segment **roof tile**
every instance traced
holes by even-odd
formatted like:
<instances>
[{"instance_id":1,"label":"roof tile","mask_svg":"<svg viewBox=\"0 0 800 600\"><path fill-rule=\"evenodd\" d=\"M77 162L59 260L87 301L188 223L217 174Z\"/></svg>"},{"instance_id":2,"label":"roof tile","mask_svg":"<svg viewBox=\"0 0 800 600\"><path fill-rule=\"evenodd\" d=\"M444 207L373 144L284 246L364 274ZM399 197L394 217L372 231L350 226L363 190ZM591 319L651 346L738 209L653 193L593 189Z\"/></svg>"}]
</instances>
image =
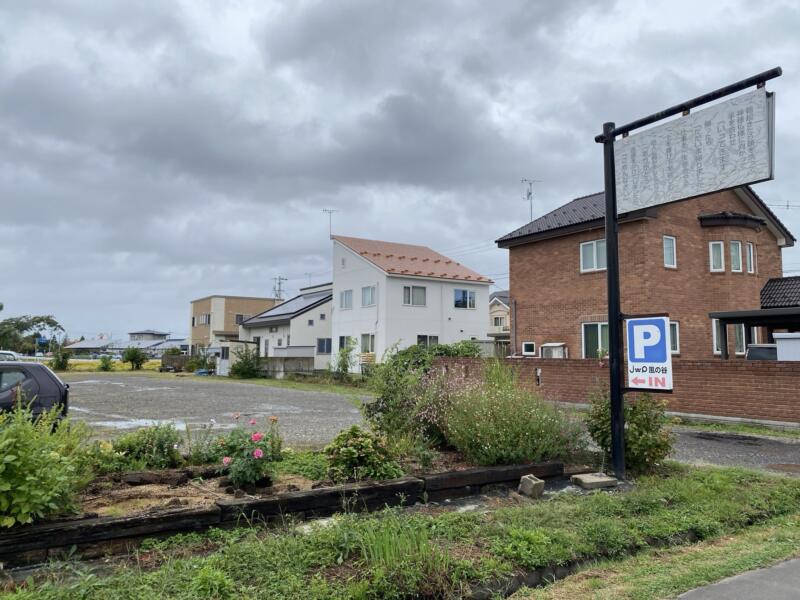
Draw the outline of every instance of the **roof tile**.
<instances>
[{"instance_id":1,"label":"roof tile","mask_svg":"<svg viewBox=\"0 0 800 600\"><path fill-rule=\"evenodd\" d=\"M794 277L771 278L767 282L763 287L760 294L762 309L800 307L800 276L792 276Z\"/></svg>"}]
</instances>

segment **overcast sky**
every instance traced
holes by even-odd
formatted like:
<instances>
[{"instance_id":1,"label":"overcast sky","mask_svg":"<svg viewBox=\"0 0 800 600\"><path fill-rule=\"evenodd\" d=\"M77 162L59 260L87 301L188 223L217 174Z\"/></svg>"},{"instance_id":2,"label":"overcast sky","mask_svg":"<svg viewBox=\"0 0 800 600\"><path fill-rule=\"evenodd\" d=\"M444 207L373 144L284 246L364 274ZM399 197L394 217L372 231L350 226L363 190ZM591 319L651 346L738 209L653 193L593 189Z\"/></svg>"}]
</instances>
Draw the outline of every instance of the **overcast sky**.
<instances>
[{"instance_id":1,"label":"overcast sky","mask_svg":"<svg viewBox=\"0 0 800 600\"><path fill-rule=\"evenodd\" d=\"M327 208L334 208L333 233L428 245L508 286L507 251L494 248L493 240L527 222L529 212L520 178L536 178L534 212L536 217L577 196L602 190L602 149L592 141L604 121L625 122L779 64L785 74L767 86L777 92L776 180L755 187L771 206L795 206L775 212L799 238L800 234L800 2L540 2L348 1L325 2L201 1L34 0L2 3L0 25L0 301L6 304L1 316L53 313L73 336L156 328L187 334L190 299L211 294L271 295L274 276L285 275L287 292L330 277ZM800 274L800 248L783 252L785 269Z\"/></svg>"}]
</instances>

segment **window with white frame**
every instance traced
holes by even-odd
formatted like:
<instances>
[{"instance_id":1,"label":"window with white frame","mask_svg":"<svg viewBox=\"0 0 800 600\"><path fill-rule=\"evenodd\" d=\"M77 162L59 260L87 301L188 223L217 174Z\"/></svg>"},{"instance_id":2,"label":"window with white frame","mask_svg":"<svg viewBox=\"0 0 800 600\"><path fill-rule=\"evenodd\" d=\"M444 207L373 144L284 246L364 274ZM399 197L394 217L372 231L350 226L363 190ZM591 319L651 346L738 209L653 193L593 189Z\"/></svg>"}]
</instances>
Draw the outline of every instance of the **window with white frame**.
<instances>
[{"instance_id":1,"label":"window with white frame","mask_svg":"<svg viewBox=\"0 0 800 600\"><path fill-rule=\"evenodd\" d=\"M355 339L349 336L339 336L338 340L339 344L338 349L347 349L349 345L352 348L355 344Z\"/></svg>"},{"instance_id":2,"label":"window with white frame","mask_svg":"<svg viewBox=\"0 0 800 600\"><path fill-rule=\"evenodd\" d=\"M582 338L583 358L596 358L605 356L608 352L609 344L608 334L609 336L608 325L606 322L582 323Z\"/></svg>"},{"instance_id":3,"label":"window with white frame","mask_svg":"<svg viewBox=\"0 0 800 600\"><path fill-rule=\"evenodd\" d=\"M433 346L438 344L438 336L432 335L427 335L421 334L417 336L417 344L428 347Z\"/></svg>"},{"instance_id":4,"label":"window with white frame","mask_svg":"<svg viewBox=\"0 0 800 600\"><path fill-rule=\"evenodd\" d=\"M755 245L751 242L746 243L745 262L746 268L748 273L755 273Z\"/></svg>"},{"instance_id":5,"label":"window with white frame","mask_svg":"<svg viewBox=\"0 0 800 600\"><path fill-rule=\"evenodd\" d=\"M733 272L742 272L742 245L740 241L730 241L730 248L731 270Z\"/></svg>"},{"instance_id":6,"label":"window with white frame","mask_svg":"<svg viewBox=\"0 0 800 600\"><path fill-rule=\"evenodd\" d=\"M376 301L376 286L366 286L361 288L362 295L361 304L362 307L366 307L375 305Z\"/></svg>"},{"instance_id":7,"label":"window with white frame","mask_svg":"<svg viewBox=\"0 0 800 600\"><path fill-rule=\"evenodd\" d=\"M340 309L352 309L352 304L353 290L344 290L340 292Z\"/></svg>"},{"instance_id":8,"label":"window with white frame","mask_svg":"<svg viewBox=\"0 0 800 600\"><path fill-rule=\"evenodd\" d=\"M733 324L734 344L734 352L738 355L743 355L746 349L745 338L745 328L744 324ZM718 319L712 319L712 336L713 350L714 354L721 354L722 325Z\"/></svg>"},{"instance_id":9,"label":"window with white frame","mask_svg":"<svg viewBox=\"0 0 800 600\"><path fill-rule=\"evenodd\" d=\"M674 321L670 321L670 349L672 354L680 354L680 343L679 322Z\"/></svg>"},{"instance_id":10,"label":"window with white frame","mask_svg":"<svg viewBox=\"0 0 800 600\"><path fill-rule=\"evenodd\" d=\"M375 334L366 333L361 335L361 353L374 353L375 349Z\"/></svg>"},{"instance_id":11,"label":"window with white frame","mask_svg":"<svg viewBox=\"0 0 800 600\"><path fill-rule=\"evenodd\" d=\"M714 354L721 354L721 325L719 319L712 319L712 345Z\"/></svg>"},{"instance_id":12,"label":"window with white frame","mask_svg":"<svg viewBox=\"0 0 800 600\"><path fill-rule=\"evenodd\" d=\"M412 306L426 306L426 288L423 286L403 286L403 305Z\"/></svg>"},{"instance_id":13,"label":"window with white frame","mask_svg":"<svg viewBox=\"0 0 800 600\"><path fill-rule=\"evenodd\" d=\"M663 250L664 266L668 268L677 268L676 241L675 236L663 235Z\"/></svg>"},{"instance_id":14,"label":"window with white frame","mask_svg":"<svg viewBox=\"0 0 800 600\"><path fill-rule=\"evenodd\" d=\"M331 354L332 338L317 338L317 354Z\"/></svg>"},{"instance_id":15,"label":"window with white frame","mask_svg":"<svg viewBox=\"0 0 800 600\"><path fill-rule=\"evenodd\" d=\"M454 308L470 309L474 309L476 306L475 292L470 290L462 289L454 289Z\"/></svg>"},{"instance_id":16,"label":"window with white frame","mask_svg":"<svg viewBox=\"0 0 800 600\"><path fill-rule=\"evenodd\" d=\"M505 317L503 316L497 316L493 317L493 325L496 327L500 327L505 326Z\"/></svg>"},{"instance_id":17,"label":"window with white frame","mask_svg":"<svg viewBox=\"0 0 800 600\"><path fill-rule=\"evenodd\" d=\"M314 326L314 320L312 319L308 319L308 326Z\"/></svg>"},{"instance_id":18,"label":"window with white frame","mask_svg":"<svg viewBox=\"0 0 800 600\"><path fill-rule=\"evenodd\" d=\"M580 272L589 272L606 270L606 243L605 239L600 239L580 244Z\"/></svg>"},{"instance_id":19,"label":"window with white frame","mask_svg":"<svg viewBox=\"0 0 800 600\"><path fill-rule=\"evenodd\" d=\"M713 241L709 243L710 272L725 272L724 246L724 241Z\"/></svg>"},{"instance_id":20,"label":"window with white frame","mask_svg":"<svg viewBox=\"0 0 800 600\"><path fill-rule=\"evenodd\" d=\"M734 348L735 354L739 355L743 355L746 349L745 338L745 328L744 324L739 323L733 325L734 338Z\"/></svg>"}]
</instances>

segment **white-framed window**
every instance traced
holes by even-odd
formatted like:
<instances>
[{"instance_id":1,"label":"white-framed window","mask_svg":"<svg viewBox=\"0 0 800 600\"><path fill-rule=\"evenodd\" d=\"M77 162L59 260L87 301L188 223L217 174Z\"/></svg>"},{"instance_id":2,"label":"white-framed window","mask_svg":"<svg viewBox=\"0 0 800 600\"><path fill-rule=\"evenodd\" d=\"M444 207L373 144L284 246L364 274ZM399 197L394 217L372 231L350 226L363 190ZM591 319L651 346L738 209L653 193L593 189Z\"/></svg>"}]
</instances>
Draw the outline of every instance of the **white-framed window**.
<instances>
[{"instance_id":1,"label":"white-framed window","mask_svg":"<svg viewBox=\"0 0 800 600\"><path fill-rule=\"evenodd\" d=\"M607 354L609 346L609 341L608 337L609 333L607 322L591 322L582 324L582 340L583 358L596 358L601 357Z\"/></svg>"},{"instance_id":2,"label":"white-framed window","mask_svg":"<svg viewBox=\"0 0 800 600\"><path fill-rule=\"evenodd\" d=\"M493 326L498 327L506 326L505 325L505 317L503 316L497 316L493 317Z\"/></svg>"},{"instance_id":3,"label":"white-framed window","mask_svg":"<svg viewBox=\"0 0 800 600\"><path fill-rule=\"evenodd\" d=\"M375 349L375 334L366 333L361 335L361 353L374 353Z\"/></svg>"},{"instance_id":4,"label":"white-framed window","mask_svg":"<svg viewBox=\"0 0 800 600\"><path fill-rule=\"evenodd\" d=\"M670 350L672 354L680 354L680 341L679 322L675 321L670 321L669 325L670 327Z\"/></svg>"},{"instance_id":5,"label":"white-framed window","mask_svg":"<svg viewBox=\"0 0 800 600\"><path fill-rule=\"evenodd\" d=\"M314 320L312 319L308 319L308 326L312 327L313 325L314 327Z\"/></svg>"},{"instance_id":6,"label":"white-framed window","mask_svg":"<svg viewBox=\"0 0 800 600\"><path fill-rule=\"evenodd\" d=\"M476 308L476 299L474 291L463 289L454 289L454 307L464 309L472 309Z\"/></svg>"},{"instance_id":7,"label":"white-framed window","mask_svg":"<svg viewBox=\"0 0 800 600\"><path fill-rule=\"evenodd\" d=\"M742 245L740 241L730 241L730 248L731 270L733 272L742 272Z\"/></svg>"},{"instance_id":8,"label":"white-framed window","mask_svg":"<svg viewBox=\"0 0 800 600\"><path fill-rule=\"evenodd\" d=\"M663 235L663 250L664 266L668 268L677 268L676 240L675 236Z\"/></svg>"},{"instance_id":9,"label":"white-framed window","mask_svg":"<svg viewBox=\"0 0 800 600\"><path fill-rule=\"evenodd\" d=\"M712 319L712 346L714 354L721 354L721 347L720 343L721 335L721 327L719 319Z\"/></svg>"},{"instance_id":10,"label":"white-framed window","mask_svg":"<svg viewBox=\"0 0 800 600\"><path fill-rule=\"evenodd\" d=\"M410 306L426 306L426 287L422 286L403 286L403 305Z\"/></svg>"},{"instance_id":11,"label":"white-framed window","mask_svg":"<svg viewBox=\"0 0 800 600\"><path fill-rule=\"evenodd\" d=\"M317 354L331 354L332 338L317 338Z\"/></svg>"},{"instance_id":12,"label":"white-framed window","mask_svg":"<svg viewBox=\"0 0 800 600\"><path fill-rule=\"evenodd\" d=\"M725 272L724 241L711 241L709 245L710 272Z\"/></svg>"},{"instance_id":13,"label":"white-framed window","mask_svg":"<svg viewBox=\"0 0 800 600\"><path fill-rule=\"evenodd\" d=\"M348 336L339 336L338 341L339 345L338 347L340 350L348 347L348 341L351 348L355 346L355 338Z\"/></svg>"},{"instance_id":14,"label":"white-framed window","mask_svg":"<svg viewBox=\"0 0 800 600\"><path fill-rule=\"evenodd\" d=\"M428 347L436 345L439 343L439 339L437 335L432 335L419 334L417 337L417 344Z\"/></svg>"},{"instance_id":15,"label":"white-framed window","mask_svg":"<svg viewBox=\"0 0 800 600\"><path fill-rule=\"evenodd\" d=\"M340 309L345 310L352 309L353 290L344 290L340 292Z\"/></svg>"},{"instance_id":16,"label":"white-framed window","mask_svg":"<svg viewBox=\"0 0 800 600\"><path fill-rule=\"evenodd\" d=\"M361 288L362 297L361 302L361 306L364 307L372 306L376 304L376 286L366 286Z\"/></svg>"},{"instance_id":17,"label":"white-framed window","mask_svg":"<svg viewBox=\"0 0 800 600\"><path fill-rule=\"evenodd\" d=\"M606 243L605 239L600 239L580 244L580 272L590 272L606 270Z\"/></svg>"},{"instance_id":18,"label":"white-framed window","mask_svg":"<svg viewBox=\"0 0 800 600\"><path fill-rule=\"evenodd\" d=\"M735 354L740 355L745 354L746 347L745 340L745 328L744 324L739 323L733 325L734 338L734 348Z\"/></svg>"},{"instance_id":19,"label":"white-framed window","mask_svg":"<svg viewBox=\"0 0 800 600\"><path fill-rule=\"evenodd\" d=\"M536 346L535 342L522 342L522 355L527 356L536 356Z\"/></svg>"},{"instance_id":20,"label":"white-framed window","mask_svg":"<svg viewBox=\"0 0 800 600\"><path fill-rule=\"evenodd\" d=\"M744 324L733 324L734 344L734 352L738 355L743 355L746 349L745 338L745 328ZM717 319L712 319L712 332L713 354L721 354L721 322Z\"/></svg>"},{"instance_id":21,"label":"white-framed window","mask_svg":"<svg viewBox=\"0 0 800 600\"><path fill-rule=\"evenodd\" d=\"M755 273L756 266L755 245L751 242L746 243L745 262L747 273Z\"/></svg>"}]
</instances>

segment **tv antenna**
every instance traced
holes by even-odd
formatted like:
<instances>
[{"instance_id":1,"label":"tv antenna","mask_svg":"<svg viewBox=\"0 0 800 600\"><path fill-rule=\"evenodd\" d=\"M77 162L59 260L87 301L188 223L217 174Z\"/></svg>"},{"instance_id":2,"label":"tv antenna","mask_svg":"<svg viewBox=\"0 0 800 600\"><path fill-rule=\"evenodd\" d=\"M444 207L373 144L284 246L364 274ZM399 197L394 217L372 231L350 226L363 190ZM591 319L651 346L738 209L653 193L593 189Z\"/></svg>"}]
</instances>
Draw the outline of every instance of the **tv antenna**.
<instances>
[{"instance_id":1,"label":"tv antenna","mask_svg":"<svg viewBox=\"0 0 800 600\"><path fill-rule=\"evenodd\" d=\"M288 281L288 279L280 275L273 278L275 283L273 289L273 294L275 299L282 300L282 296L283 292L282 285L283 282Z\"/></svg>"},{"instance_id":2,"label":"tv antenna","mask_svg":"<svg viewBox=\"0 0 800 600\"><path fill-rule=\"evenodd\" d=\"M541 182L541 180L523 178L520 182L527 185L526 196L522 199L529 202L530 210L530 221L533 221L533 184Z\"/></svg>"},{"instance_id":3,"label":"tv antenna","mask_svg":"<svg viewBox=\"0 0 800 600\"><path fill-rule=\"evenodd\" d=\"M323 207L322 212L327 213L329 218L329 237L333 236L332 235L332 217L333 213L338 212L338 209L324 208Z\"/></svg>"}]
</instances>

